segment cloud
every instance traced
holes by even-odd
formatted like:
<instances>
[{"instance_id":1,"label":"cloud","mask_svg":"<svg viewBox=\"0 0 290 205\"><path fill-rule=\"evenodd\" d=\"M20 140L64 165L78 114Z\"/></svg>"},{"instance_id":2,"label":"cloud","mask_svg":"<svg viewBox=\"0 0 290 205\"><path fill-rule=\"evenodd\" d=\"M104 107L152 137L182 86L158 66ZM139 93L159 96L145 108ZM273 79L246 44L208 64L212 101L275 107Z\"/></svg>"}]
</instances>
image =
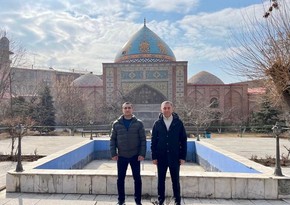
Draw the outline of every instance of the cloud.
<instances>
[{"instance_id":1,"label":"cloud","mask_svg":"<svg viewBox=\"0 0 290 205\"><path fill-rule=\"evenodd\" d=\"M184 51L190 52L195 59L207 59L211 61L214 61L221 58L225 58L224 52L227 50L230 44L229 39L231 39L234 33L242 33L244 24L241 22L245 22L246 19L252 18L256 15L260 15L262 20L263 13L260 5L254 6L241 9L234 9L228 8L217 12L211 13L199 13L195 15L188 15L184 16L181 20L176 22L176 27L180 28L180 33L184 34L180 42L176 44L174 50L176 50L178 56L189 56L188 60L190 58L189 54L185 54Z\"/></svg>"},{"instance_id":2,"label":"cloud","mask_svg":"<svg viewBox=\"0 0 290 205\"><path fill-rule=\"evenodd\" d=\"M196 15L188 15L178 22L180 27L185 31L185 35L190 38L190 37L195 36L200 39L210 39L225 38L234 30L241 30L244 25L240 22L244 22L246 17L242 14L241 10L235 9L225 9L219 12L211 13L200 13ZM252 14L247 13L248 16Z\"/></svg>"},{"instance_id":3,"label":"cloud","mask_svg":"<svg viewBox=\"0 0 290 205\"><path fill-rule=\"evenodd\" d=\"M166 12L183 13L187 13L193 8L195 8L198 4L199 0L181 0L175 1L177 0L147 0L149 1L144 1L145 5L145 8L150 9L152 9L158 11Z\"/></svg>"},{"instance_id":4,"label":"cloud","mask_svg":"<svg viewBox=\"0 0 290 205\"><path fill-rule=\"evenodd\" d=\"M102 62L113 62L116 54L122 47L142 26L142 17L149 15L153 20L147 22L147 26L167 43L176 55L177 60L184 60L189 61L189 68L193 63L204 62L217 62L219 57L227 49L225 43L233 29L238 33L241 29L242 13L246 13L250 17L254 16L256 10L260 13L258 6L241 9L234 9L228 8L212 13L192 13L198 9L199 0L182 0L178 1L158 0L129 0L125 1L119 0L109 0L99 1L91 0L81 1L77 0L31 1L11 0L6 2L0 8L0 24L20 40L29 53L30 64L36 64L35 67L42 68L51 66L55 68L68 68L82 69L102 73ZM171 16L175 18L166 18Z\"/></svg>"},{"instance_id":5,"label":"cloud","mask_svg":"<svg viewBox=\"0 0 290 205\"><path fill-rule=\"evenodd\" d=\"M30 6L23 3L23 9L19 9L12 14L4 16L0 22L8 22L8 32L17 32L17 35L29 52L30 64L38 64L33 67L46 67L50 66L55 67L80 67L88 69L92 69L101 70L101 60L113 62L116 53L130 37L132 33L138 30L141 26L119 17L123 15L121 11L124 6L116 1L113 7L108 0L102 4L106 5L95 4L94 1L86 1L85 6L80 4L74 4L71 0L63 3L61 8L53 8L60 5L41 5ZM137 14L135 11L129 18ZM34 53L38 53L37 57Z\"/></svg>"}]
</instances>

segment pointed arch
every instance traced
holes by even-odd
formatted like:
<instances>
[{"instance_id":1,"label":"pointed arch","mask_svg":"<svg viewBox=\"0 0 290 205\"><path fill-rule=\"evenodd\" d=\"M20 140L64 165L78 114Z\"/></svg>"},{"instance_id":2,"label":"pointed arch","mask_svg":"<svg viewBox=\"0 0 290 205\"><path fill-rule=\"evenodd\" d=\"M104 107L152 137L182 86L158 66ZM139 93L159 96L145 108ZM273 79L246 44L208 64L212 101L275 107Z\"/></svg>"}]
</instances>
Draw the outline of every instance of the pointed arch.
<instances>
[{"instance_id":1,"label":"pointed arch","mask_svg":"<svg viewBox=\"0 0 290 205\"><path fill-rule=\"evenodd\" d=\"M133 90L128 93L125 98L126 100L131 102L134 104L159 104L166 100L167 98L159 91L146 84L142 84Z\"/></svg>"}]
</instances>

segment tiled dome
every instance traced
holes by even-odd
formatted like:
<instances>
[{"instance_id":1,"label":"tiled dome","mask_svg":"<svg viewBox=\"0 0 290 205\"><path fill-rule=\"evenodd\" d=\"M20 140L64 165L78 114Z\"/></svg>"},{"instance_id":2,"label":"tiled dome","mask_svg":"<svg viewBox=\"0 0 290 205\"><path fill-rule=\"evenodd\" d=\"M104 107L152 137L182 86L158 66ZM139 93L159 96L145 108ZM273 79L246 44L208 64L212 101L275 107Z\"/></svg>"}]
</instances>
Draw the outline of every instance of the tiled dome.
<instances>
[{"instance_id":1,"label":"tiled dome","mask_svg":"<svg viewBox=\"0 0 290 205\"><path fill-rule=\"evenodd\" d=\"M193 84L224 84L222 80L219 79L219 78L212 74L205 71L202 71L193 76L188 80L188 83Z\"/></svg>"},{"instance_id":2,"label":"tiled dome","mask_svg":"<svg viewBox=\"0 0 290 205\"><path fill-rule=\"evenodd\" d=\"M156 34L147 27L144 21L144 26L136 33L132 37L123 47L115 57L115 63L136 62L161 62L176 61L175 56L172 51L166 43Z\"/></svg>"},{"instance_id":3,"label":"tiled dome","mask_svg":"<svg viewBox=\"0 0 290 205\"><path fill-rule=\"evenodd\" d=\"M103 86L103 81L97 76L91 73L87 73L87 74L81 76L76 79L72 82L73 85L77 87L90 87L99 86Z\"/></svg>"}]
</instances>

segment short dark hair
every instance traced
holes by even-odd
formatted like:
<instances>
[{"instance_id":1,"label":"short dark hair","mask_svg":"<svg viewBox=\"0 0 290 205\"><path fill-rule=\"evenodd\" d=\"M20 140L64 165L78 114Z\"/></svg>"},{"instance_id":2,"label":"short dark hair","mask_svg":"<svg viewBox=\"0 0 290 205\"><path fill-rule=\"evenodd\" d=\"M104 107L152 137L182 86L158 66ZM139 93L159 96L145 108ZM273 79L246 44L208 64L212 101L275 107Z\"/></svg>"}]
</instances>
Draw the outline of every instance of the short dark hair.
<instances>
[{"instance_id":1,"label":"short dark hair","mask_svg":"<svg viewBox=\"0 0 290 205\"><path fill-rule=\"evenodd\" d=\"M131 105L129 106L133 107L133 104L129 102L126 102L122 104L122 108L126 105Z\"/></svg>"}]
</instances>

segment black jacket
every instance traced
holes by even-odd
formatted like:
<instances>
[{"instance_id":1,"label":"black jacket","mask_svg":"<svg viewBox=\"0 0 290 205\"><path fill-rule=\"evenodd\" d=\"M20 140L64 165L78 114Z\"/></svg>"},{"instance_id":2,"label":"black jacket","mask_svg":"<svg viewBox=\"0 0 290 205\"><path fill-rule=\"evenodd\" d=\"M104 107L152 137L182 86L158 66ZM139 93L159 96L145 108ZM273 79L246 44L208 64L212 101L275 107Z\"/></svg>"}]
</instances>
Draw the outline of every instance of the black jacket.
<instances>
[{"instance_id":1,"label":"black jacket","mask_svg":"<svg viewBox=\"0 0 290 205\"><path fill-rule=\"evenodd\" d=\"M110 147L111 157L113 157L117 155L120 156L128 158L132 157L136 155L145 157L146 153L146 139L145 130L142 121L138 120L135 116L132 117L132 121L128 129L128 131L123 122L123 115L122 115L113 123L112 128L110 139Z\"/></svg>"},{"instance_id":2,"label":"black jacket","mask_svg":"<svg viewBox=\"0 0 290 205\"><path fill-rule=\"evenodd\" d=\"M179 159L186 160L187 148L187 137L184 126L182 122L176 113L173 113L173 120L170 126L168 132L165 124L163 120L163 114L160 115L158 120L154 123L152 131L151 147L152 155L152 160L158 159L158 163L162 161L167 158L169 164L174 165L179 164Z\"/></svg>"}]
</instances>

